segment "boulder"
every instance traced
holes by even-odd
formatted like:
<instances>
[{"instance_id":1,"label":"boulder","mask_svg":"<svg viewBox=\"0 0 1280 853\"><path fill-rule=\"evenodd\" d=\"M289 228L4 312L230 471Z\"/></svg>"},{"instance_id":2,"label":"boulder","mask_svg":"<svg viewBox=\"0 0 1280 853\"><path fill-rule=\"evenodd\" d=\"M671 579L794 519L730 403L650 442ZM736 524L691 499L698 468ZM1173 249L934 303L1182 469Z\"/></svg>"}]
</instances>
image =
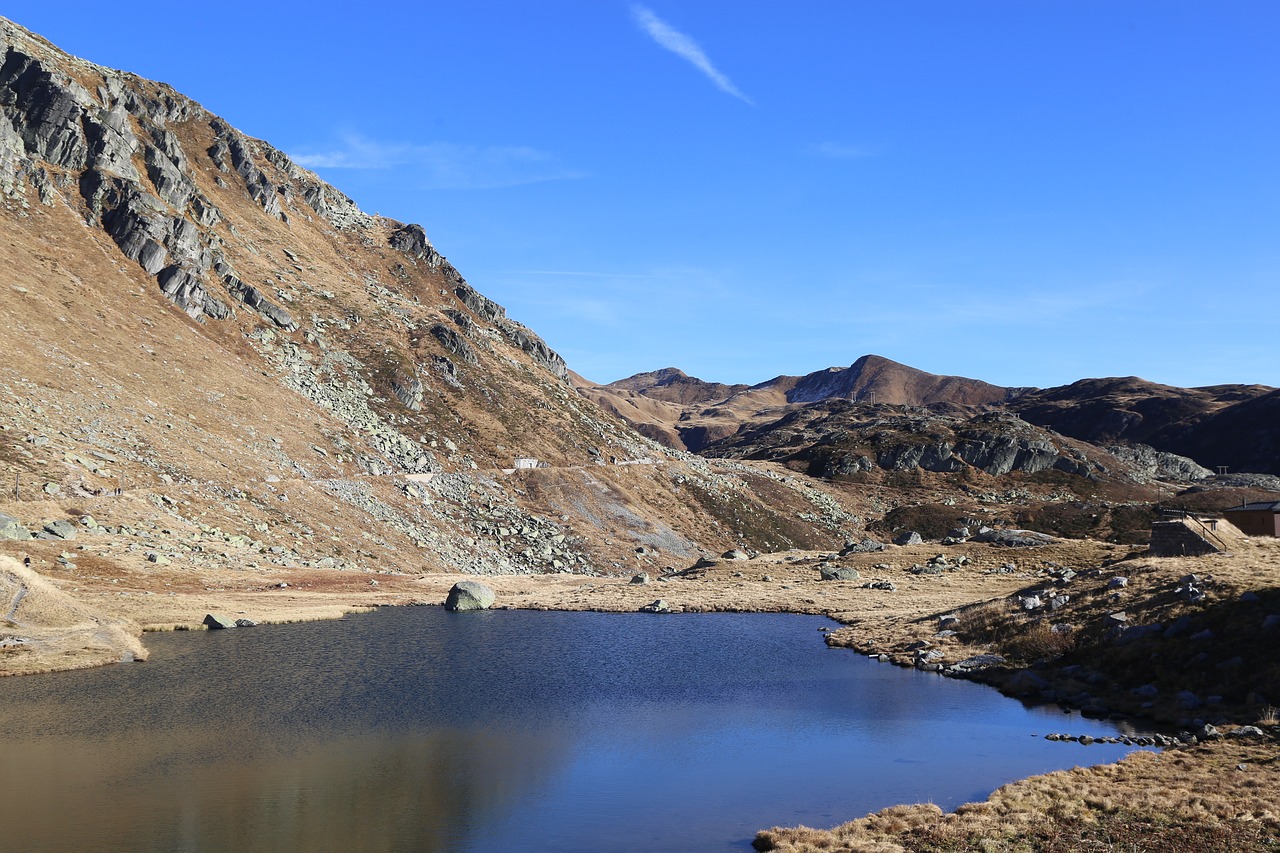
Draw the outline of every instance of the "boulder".
<instances>
[{"instance_id":1,"label":"boulder","mask_svg":"<svg viewBox=\"0 0 1280 853\"><path fill-rule=\"evenodd\" d=\"M482 582L471 580L456 582L449 592L444 605L447 610L454 611L468 611L488 609L496 601L496 596L493 590Z\"/></svg>"},{"instance_id":2,"label":"boulder","mask_svg":"<svg viewBox=\"0 0 1280 853\"><path fill-rule=\"evenodd\" d=\"M639 608L639 612L650 613L670 613L670 607L667 601L663 599L658 599L648 604L644 605Z\"/></svg>"},{"instance_id":3,"label":"boulder","mask_svg":"<svg viewBox=\"0 0 1280 853\"><path fill-rule=\"evenodd\" d=\"M1046 534L1028 530L982 529L972 540L1007 547L1033 547L1048 544L1053 541L1053 537Z\"/></svg>"},{"instance_id":4,"label":"boulder","mask_svg":"<svg viewBox=\"0 0 1280 853\"><path fill-rule=\"evenodd\" d=\"M23 541L31 539L33 535L17 519L4 513L0 513L0 539Z\"/></svg>"},{"instance_id":5,"label":"boulder","mask_svg":"<svg viewBox=\"0 0 1280 853\"><path fill-rule=\"evenodd\" d=\"M921 544L923 540L919 533L915 531L905 531L897 535L893 540L893 544L901 546L916 545Z\"/></svg>"},{"instance_id":6,"label":"boulder","mask_svg":"<svg viewBox=\"0 0 1280 853\"><path fill-rule=\"evenodd\" d=\"M835 580L850 581L859 579L860 573L855 569L847 567L823 566L820 570L820 578L824 581L831 581Z\"/></svg>"},{"instance_id":7,"label":"boulder","mask_svg":"<svg viewBox=\"0 0 1280 853\"><path fill-rule=\"evenodd\" d=\"M47 533L51 537L64 540L74 540L77 535L75 526L71 521L61 519L46 523L43 528L43 532Z\"/></svg>"},{"instance_id":8,"label":"boulder","mask_svg":"<svg viewBox=\"0 0 1280 853\"><path fill-rule=\"evenodd\" d=\"M737 561L751 559L748 553L740 549L735 549L724 552L721 556L724 560L733 560Z\"/></svg>"},{"instance_id":9,"label":"boulder","mask_svg":"<svg viewBox=\"0 0 1280 853\"><path fill-rule=\"evenodd\" d=\"M644 572L640 572L632 577L629 583L635 585L649 584L650 578L648 574Z\"/></svg>"},{"instance_id":10,"label":"boulder","mask_svg":"<svg viewBox=\"0 0 1280 853\"><path fill-rule=\"evenodd\" d=\"M210 630L230 629L236 627L236 621L228 618L219 616L212 614L207 614L202 623Z\"/></svg>"},{"instance_id":11,"label":"boulder","mask_svg":"<svg viewBox=\"0 0 1280 853\"><path fill-rule=\"evenodd\" d=\"M1264 732L1259 727L1250 725L1241 726L1227 733L1227 736L1232 738L1249 736L1256 737L1260 737L1264 736Z\"/></svg>"},{"instance_id":12,"label":"boulder","mask_svg":"<svg viewBox=\"0 0 1280 853\"><path fill-rule=\"evenodd\" d=\"M867 553L880 552L886 550L887 546L884 544L869 538L865 538L859 542L848 544L839 552L841 556L845 556L857 553Z\"/></svg>"}]
</instances>

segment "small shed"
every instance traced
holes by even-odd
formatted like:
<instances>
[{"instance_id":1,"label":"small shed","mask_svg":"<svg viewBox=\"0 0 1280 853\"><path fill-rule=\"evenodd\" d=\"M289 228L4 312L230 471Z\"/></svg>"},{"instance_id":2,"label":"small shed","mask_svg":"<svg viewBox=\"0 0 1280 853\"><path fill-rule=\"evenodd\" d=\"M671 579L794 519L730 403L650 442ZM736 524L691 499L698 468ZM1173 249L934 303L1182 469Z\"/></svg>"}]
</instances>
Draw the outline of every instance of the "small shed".
<instances>
[{"instance_id":1,"label":"small shed","mask_svg":"<svg viewBox=\"0 0 1280 853\"><path fill-rule=\"evenodd\" d=\"M1240 506L1227 509L1223 511L1224 516L1244 533L1250 536L1261 536L1280 537L1280 501L1247 503Z\"/></svg>"}]
</instances>

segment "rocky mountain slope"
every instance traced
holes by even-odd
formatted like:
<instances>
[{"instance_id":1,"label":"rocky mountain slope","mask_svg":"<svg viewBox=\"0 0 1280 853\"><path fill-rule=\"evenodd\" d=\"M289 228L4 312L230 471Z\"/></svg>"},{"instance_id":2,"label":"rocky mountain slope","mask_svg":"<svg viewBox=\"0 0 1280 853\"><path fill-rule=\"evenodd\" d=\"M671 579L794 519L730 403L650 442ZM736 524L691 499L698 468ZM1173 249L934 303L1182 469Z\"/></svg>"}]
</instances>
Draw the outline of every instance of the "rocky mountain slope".
<instances>
[{"instance_id":1,"label":"rocky mountain slope","mask_svg":"<svg viewBox=\"0 0 1280 853\"><path fill-rule=\"evenodd\" d=\"M715 443L704 450L708 455L799 463L812 477L833 478L871 470L906 471L917 469L940 473L955 473L974 468L995 477L1017 471L1029 474L1053 470L1090 478L1122 477L1136 483L1151 479L1146 472L1090 444L1056 435L1003 412L989 412L974 416L939 413L920 407L861 404L834 398L792 412L780 419Z\"/></svg>"},{"instance_id":2,"label":"rocky mountain slope","mask_svg":"<svg viewBox=\"0 0 1280 853\"><path fill-rule=\"evenodd\" d=\"M767 549L838 544L860 525L825 489L764 466L714 462L670 452L575 394L564 361L536 335L471 286L430 243L423 228L364 213L351 200L262 140L252 139L167 86L74 58L11 22L0 18L0 325L0 471L9 485L0 506L18 540L54 521L70 522L81 537L65 564L93 565L99 574L161 563L262 573L298 566L339 571L611 572L733 547ZM8 551L31 547L10 539Z\"/></svg>"}]
</instances>

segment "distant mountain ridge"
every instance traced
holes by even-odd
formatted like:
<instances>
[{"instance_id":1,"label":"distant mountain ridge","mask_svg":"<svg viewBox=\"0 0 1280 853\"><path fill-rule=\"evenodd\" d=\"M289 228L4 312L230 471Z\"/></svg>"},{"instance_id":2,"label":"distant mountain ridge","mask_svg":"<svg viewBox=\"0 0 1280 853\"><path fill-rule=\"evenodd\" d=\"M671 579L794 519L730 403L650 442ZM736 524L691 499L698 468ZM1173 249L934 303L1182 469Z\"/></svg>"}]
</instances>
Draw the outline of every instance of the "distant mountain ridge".
<instances>
[{"instance_id":1,"label":"distant mountain ridge","mask_svg":"<svg viewBox=\"0 0 1280 853\"><path fill-rule=\"evenodd\" d=\"M1209 468L1224 465L1233 471L1280 475L1280 391L1264 385L1231 384L1185 389L1133 377L1092 378L1053 388L1005 387L970 378L928 373L877 355L864 355L846 368L834 367L801 376L780 376L753 386L706 382L673 368L639 374L607 385L580 385L578 390L646 435L676 448L720 455L778 458L770 430L791 430L798 410L833 401L930 409L955 416L972 416L991 409L1007 410L1034 425L1103 448L1119 445L1147 445L1161 452L1187 457ZM792 442L823 442L823 429L841 431L841 419L807 416L803 439L792 434Z\"/></svg>"},{"instance_id":2,"label":"distant mountain ridge","mask_svg":"<svg viewBox=\"0 0 1280 853\"><path fill-rule=\"evenodd\" d=\"M1030 422L1094 444L1138 443L1191 458L1210 468L1225 465L1231 470L1280 475L1280 392L1268 386L1233 384L1188 388L1164 385L1132 376L1081 380L1066 386L1033 391L1010 402L1009 408Z\"/></svg>"},{"instance_id":3,"label":"distant mountain ridge","mask_svg":"<svg viewBox=\"0 0 1280 853\"><path fill-rule=\"evenodd\" d=\"M897 405L979 407L1003 403L1033 389L1008 388L965 377L933 374L872 354L862 356L847 367L832 367L802 376L779 376L753 386L702 381L674 368L642 373L605 385L579 385L580 391L606 409L620 416L643 434L676 448L697 451L744 428L776 420L791 407L835 399L841 399Z\"/></svg>"}]
</instances>

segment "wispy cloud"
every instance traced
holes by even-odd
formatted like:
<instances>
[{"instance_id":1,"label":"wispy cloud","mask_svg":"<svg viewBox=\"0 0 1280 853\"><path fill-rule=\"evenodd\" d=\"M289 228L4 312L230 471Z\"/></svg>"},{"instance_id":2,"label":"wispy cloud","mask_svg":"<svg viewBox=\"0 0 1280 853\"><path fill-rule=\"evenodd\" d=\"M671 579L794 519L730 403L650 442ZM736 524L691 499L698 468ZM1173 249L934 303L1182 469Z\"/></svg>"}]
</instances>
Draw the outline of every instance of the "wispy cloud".
<instances>
[{"instance_id":1,"label":"wispy cloud","mask_svg":"<svg viewBox=\"0 0 1280 853\"><path fill-rule=\"evenodd\" d=\"M683 58L704 74L721 90L753 106L754 102L733 84L723 73L716 69L699 45L689 36L675 29L659 18L649 9L642 5L636 4L631 7L633 17L638 26L652 38L657 44Z\"/></svg>"},{"instance_id":2,"label":"wispy cloud","mask_svg":"<svg viewBox=\"0 0 1280 853\"><path fill-rule=\"evenodd\" d=\"M293 160L305 168L326 169L400 170L416 176L422 185L431 189L492 189L547 181L583 178L584 173L566 167L552 154L525 146L471 146L448 143L417 144L380 142L358 135L346 135L337 146L322 150L305 150L291 154Z\"/></svg>"},{"instance_id":3,"label":"wispy cloud","mask_svg":"<svg viewBox=\"0 0 1280 853\"><path fill-rule=\"evenodd\" d=\"M830 142L824 142L814 146L811 150L822 156L835 159L856 159L871 156L871 151L865 148Z\"/></svg>"}]
</instances>

